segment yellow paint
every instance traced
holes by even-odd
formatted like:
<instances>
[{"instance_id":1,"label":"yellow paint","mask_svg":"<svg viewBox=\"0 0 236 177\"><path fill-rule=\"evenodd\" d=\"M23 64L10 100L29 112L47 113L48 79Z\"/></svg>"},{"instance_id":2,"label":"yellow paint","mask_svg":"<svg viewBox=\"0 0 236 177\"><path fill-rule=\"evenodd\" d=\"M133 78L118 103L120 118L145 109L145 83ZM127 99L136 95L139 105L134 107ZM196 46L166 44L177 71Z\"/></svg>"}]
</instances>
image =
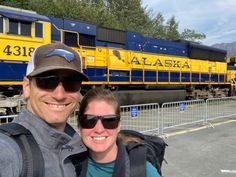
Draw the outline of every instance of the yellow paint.
<instances>
[{"instance_id":1,"label":"yellow paint","mask_svg":"<svg viewBox=\"0 0 236 177\"><path fill-rule=\"evenodd\" d=\"M10 61L29 61L30 57L37 46L38 47L39 45L51 43L51 25L49 22L45 22L39 21L39 22L43 23L44 31L44 37L42 38L35 38L34 36L34 32L33 32L31 37L15 35L5 34L0 34L0 39L1 43L0 48L0 58L1 60ZM31 27L31 31L34 31L34 26L32 23Z\"/></svg>"},{"instance_id":2,"label":"yellow paint","mask_svg":"<svg viewBox=\"0 0 236 177\"><path fill-rule=\"evenodd\" d=\"M197 131L211 127L213 127L225 124L230 123L236 122L236 120L228 120L226 121L214 123L211 124L211 126L207 125L201 126L202 127L188 129L174 132L170 133L166 133L163 135L161 135L161 137L166 138L173 136L181 135L184 134Z\"/></svg>"}]
</instances>

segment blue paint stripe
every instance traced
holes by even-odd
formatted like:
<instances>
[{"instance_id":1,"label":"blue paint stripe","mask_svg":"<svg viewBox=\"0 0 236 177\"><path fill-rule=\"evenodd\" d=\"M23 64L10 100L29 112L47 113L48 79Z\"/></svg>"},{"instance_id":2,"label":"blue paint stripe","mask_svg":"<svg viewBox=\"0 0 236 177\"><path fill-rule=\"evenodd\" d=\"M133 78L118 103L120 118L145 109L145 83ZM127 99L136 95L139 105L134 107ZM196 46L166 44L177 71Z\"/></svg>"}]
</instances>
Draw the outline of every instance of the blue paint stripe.
<instances>
[{"instance_id":1,"label":"blue paint stripe","mask_svg":"<svg viewBox=\"0 0 236 177\"><path fill-rule=\"evenodd\" d=\"M27 64L19 63L6 63L0 62L0 69L1 73L0 77L0 81L22 81L24 76L25 76Z\"/></svg>"},{"instance_id":2,"label":"blue paint stripe","mask_svg":"<svg viewBox=\"0 0 236 177\"><path fill-rule=\"evenodd\" d=\"M27 64L23 63L8 63L0 62L0 69L1 73L0 77L0 81L22 81L23 78L26 72L26 70ZM97 82L107 81L107 69L105 68L87 68L83 70L88 76L90 81L93 82L99 81ZM191 79L193 83L194 82L200 82L199 79L199 73L192 73L192 77L190 80L190 73L182 73L180 79L180 73L176 72L172 72L170 73L171 77L171 82L179 82L180 80L183 82L190 82ZM109 80L112 82L129 82L129 72L127 71L110 71L110 76ZM201 75L201 82L225 82L226 80L226 74L220 74L220 76L217 75L219 74L212 74L210 78L210 75L205 73ZM143 82L143 71L141 70L136 69L131 71L132 75L131 81L134 82ZM145 77L144 81L147 82L155 82L157 81L156 76L156 71L145 71ZM168 75L169 77L169 75L168 71L158 71L158 82L168 82L169 80Z\"/></svg>"}]
</instances>

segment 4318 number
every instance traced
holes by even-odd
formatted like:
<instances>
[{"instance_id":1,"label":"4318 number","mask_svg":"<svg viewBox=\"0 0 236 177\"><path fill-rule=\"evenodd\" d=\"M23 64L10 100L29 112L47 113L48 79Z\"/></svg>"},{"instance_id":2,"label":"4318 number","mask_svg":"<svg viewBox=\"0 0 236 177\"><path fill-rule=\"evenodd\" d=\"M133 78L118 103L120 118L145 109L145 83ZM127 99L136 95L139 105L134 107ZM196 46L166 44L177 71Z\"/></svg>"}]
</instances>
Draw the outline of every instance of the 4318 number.
<instances>
[{"instance_id":1,"label":"4318 number","mask_svg":"<svg viewBox=\"0 0 236 177\"><path fill-rule=\"evenodd\" d=\"M26 56L24 57L31 56L33 52L35 49L34 47L30 47L28 48L24 46L12 46L8 45L4 48L3 53L5 53L7 55L22 56Z\"/></svg>"}]
</instances>

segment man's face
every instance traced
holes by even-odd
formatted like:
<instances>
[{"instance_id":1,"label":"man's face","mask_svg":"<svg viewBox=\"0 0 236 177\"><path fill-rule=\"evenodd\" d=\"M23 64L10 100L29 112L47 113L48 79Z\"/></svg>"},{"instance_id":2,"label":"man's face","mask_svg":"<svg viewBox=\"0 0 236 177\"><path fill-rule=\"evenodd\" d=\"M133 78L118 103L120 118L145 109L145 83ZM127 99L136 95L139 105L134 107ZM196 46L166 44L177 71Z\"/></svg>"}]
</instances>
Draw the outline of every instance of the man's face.
<instances>
[{"instance_id":1,"label":"man's face","mask_svg":"<svg viewBox=\"0 0 236 177\"><path fill-rule=\"evenodd\" d=\"M65 127L67 121L72 112L74 111L78 104L80 98L80 94L79 89L81 84L79 80L75 81L76 80L76 76L74 72L67 70L59 70L44 74L39 77L33 77L30 79L25 77L23 82L23 86L24 96L27 101L27 109L35 115L39 117L60 131L63 131ZM58 85L56 84L58 80L57 76L59 77L61 82L60 81ZM53 84L55 88L50 88ZM74 86L76 89L72 90ZM45 81L45 77L47 78Z\"/></svg>"}]
</instances>

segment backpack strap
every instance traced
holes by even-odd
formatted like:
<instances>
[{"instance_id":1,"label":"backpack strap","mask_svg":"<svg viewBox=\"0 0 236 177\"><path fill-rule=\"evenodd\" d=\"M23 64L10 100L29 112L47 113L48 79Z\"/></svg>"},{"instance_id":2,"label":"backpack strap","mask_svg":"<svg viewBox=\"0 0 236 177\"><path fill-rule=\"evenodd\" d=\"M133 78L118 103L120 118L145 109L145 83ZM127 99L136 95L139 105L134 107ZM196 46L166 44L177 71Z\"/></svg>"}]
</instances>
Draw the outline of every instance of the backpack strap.
<instances>
[{"instance_id":1,"label":"backpack strap","mask_svg":"<svg viewBox=\"0 0 236 177\"><path fill-rule=\"evenodd\" d=\"M10 137L18 144L22 153L23 163L22 162L23 165L22 172L20 176L23 177L43 177L44 175L44 161L41 150L40 149L36 141L31 133L31 132L21 125L16 123L7 123L9 124L4 124L0 126L0 132L1 132Z\"/></svg>"},{"instance_id":2,"label":"backpack strap","mask_svg":"<svg viewBox=\"0 0 236 177\"><path fill-rule=\"evenodd\" d=\"M88 155L89 157L88 151L86 151L84 152L70 156L70 158L75 168L76 174L77 177L82 177L86 176L88 163Z\"/></svg>"},{"instance_id":3,"label":"backpack strap","mask_svg":"<svg viewBox=\"0 0 236 177\"><path fill-rule=\"evenodd\" d=\"M129 155L130 165L130 177L146 177L146 147L144 145L135 143L132 143L128 145L127 150Z\"/></svg>"}]
</instances>

